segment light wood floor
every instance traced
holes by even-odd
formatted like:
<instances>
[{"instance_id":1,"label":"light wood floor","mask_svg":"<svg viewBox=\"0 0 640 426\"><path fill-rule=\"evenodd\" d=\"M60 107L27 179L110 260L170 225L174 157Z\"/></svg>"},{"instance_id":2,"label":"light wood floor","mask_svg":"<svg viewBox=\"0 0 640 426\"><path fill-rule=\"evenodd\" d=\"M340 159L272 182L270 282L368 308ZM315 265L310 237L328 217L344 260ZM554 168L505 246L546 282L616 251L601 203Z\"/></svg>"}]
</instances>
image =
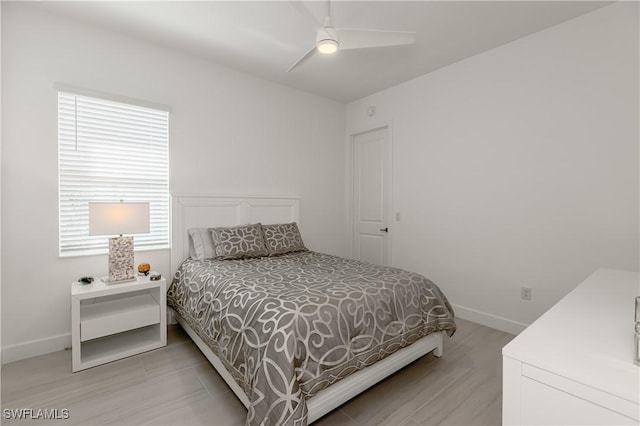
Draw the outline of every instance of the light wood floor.
<instances>
[{"instance_id":1,"label":"light wood floor","mask_svg":"<svg viewBox=\"0 0 640 426\"><path fill-rule=\"evenodd\" d=\"M10 421L3 418L1 424L112 425L243 425L246 413L243 406L179 326L171 326L167 347L77 373L71 373L71 352L63 351L7 364L2 367L1 386L2 408L28 408L69 409L70 419L54 421ZM340 425L350 426L363 425L499 425L501 421L501 350L514 336L467 321L458 319L458 332L450 339L445 339L445 352L443 358L436 358L429 354L396 373L316 422L317 426Z\"/></svg>"}]
</instances>

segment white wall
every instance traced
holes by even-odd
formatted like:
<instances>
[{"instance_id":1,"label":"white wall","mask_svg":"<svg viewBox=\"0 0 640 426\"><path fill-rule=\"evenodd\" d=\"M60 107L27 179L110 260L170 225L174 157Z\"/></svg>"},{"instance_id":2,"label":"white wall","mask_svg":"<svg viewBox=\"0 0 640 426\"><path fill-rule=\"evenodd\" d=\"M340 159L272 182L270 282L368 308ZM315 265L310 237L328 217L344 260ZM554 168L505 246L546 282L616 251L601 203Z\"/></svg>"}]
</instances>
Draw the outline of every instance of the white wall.
<instances>
[{"instance_id":1,"label":"white wall","mask_svg":"<svg viewBox=\"0 0 640 426\"><path fill-rule=\"evenodd\" d=\"M107 256L58 258L57 175L57 94L53 87L56 82L96 91L170 105L170 189L175 194L258 195L297 195L301 197L301 229L307 245L313 249L342 255L346 254L344 211L344 105L254 78L196 58L39 11L34 5L2 2L2 145L2 345L4 362L62 348L70 343L70 282L82 275L106 275ZM169 250L136 253L136 262L148 261L166 277L169 273Z\"/></svg>"},{"instance_id":2,"label":"white wall","mask_svg":"<svg viewBox=\"0 0 640 426\"><path fill-rule=\"evenodd\" d=\"M362 129L377 123L392 123L394 210L401 213L401 221L393 224L393 265L425 274L437 282L457 307L457 314L515 333L533 321L598 267L638 270L639 117L638 100L638 4L633 1L615 4L452 65L347 105L347 129ZM533 300L527 303L519 298L522 285L533 287ZM374 104L379 112L372 120L366 115L366 108Z\"/></svg>"},{"instance_id":3,"label":"white wall","mask_svg":"<svg viewBox=\"0 0 640 426\"><path fill-rule=\"evenodd\" d=\"M1 301L2 287L2 247L0 243L0 343L2 340L2 334L1 330L2 318L2 305ZM2 87L1 80L2 82L1 73L1 60L2 30L2 8L0 4L0 96L1 98ZM1 187L1 159L2 121L2 105L0 101L0 189ZM1 205L2 201L0 195L0 242L1 240L1 229L1 212L2 210ZM2 364L2 354L0 350L0 364ZM1 379L1 373L0 375L0 381Z\"/></svg>"}]
</instances>

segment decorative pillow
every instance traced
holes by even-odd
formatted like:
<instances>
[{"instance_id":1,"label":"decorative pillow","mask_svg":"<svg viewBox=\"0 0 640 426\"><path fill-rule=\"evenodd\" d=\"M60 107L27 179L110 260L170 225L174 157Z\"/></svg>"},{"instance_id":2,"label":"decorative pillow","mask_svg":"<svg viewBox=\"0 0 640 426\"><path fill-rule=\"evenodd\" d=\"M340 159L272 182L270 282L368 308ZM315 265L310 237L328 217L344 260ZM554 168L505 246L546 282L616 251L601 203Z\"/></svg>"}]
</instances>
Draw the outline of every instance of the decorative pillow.
<instances>
[{"instance_id":1,"label":"decorative pillow","mask_svg":"<svg viewBox=\"0 0 640 426\"><path fill-rule=\"evenodd\" d=\"M190 257L197 260L201 260L215 258L216 256L214 245L211 237L210 228L190 228L188 230L190 241L189 251Z\"/></svg>"},{"instance_id":2,"label":"decorative pillow","mask_svg":"<svg viewBox=\"0 0 640 426\"><path fill-rule=\"evenodd\" d=\"M276 255L300 251L307 251L301 236L296 222L290 222L292 223L281 224L263 225L262 228L264 233L266 245L271 256Z\"/></svg>"},{"instance_id":3,"label":"decorative pillow","mask_svg":"<svg viewBox=\"0 0 640 426\"><path fill-rule=\"evenodd\" d=\"M261 224L257 223L248 225L224 228L214 228L210 230L216 253L216 259L225 260L255 257L267 256L269 253L265 245Z\"/></svg>"}]
</instances>

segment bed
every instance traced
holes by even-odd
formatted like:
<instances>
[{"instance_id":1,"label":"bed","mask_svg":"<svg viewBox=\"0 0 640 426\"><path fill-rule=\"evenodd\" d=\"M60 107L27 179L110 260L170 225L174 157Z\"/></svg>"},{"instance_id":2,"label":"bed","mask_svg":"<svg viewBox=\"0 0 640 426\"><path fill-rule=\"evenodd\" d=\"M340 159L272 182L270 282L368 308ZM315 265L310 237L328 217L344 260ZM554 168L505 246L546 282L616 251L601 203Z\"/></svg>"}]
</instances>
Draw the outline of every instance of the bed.
<instances>
[{"instance_id":1,"label":"bed","mask_svg":"<svg viewBox=\"0 0 640 426\"><path fill-rule=\"evenodd\" d=\"M299 222L299 199L292 197L228 197L180 196L172 198L172 270L176 273L168 292L168 301L175 319L185 330L248 410L247 424L306 424L314 421L387 376L429 352L442 357L443 336L455 332L452 308L435 284L423 277L395 268L383 267L302 249L261 254L254 257L227 260L193 259L193 240L190 248L189 229L229 227L246 224L281 224Z\"/></svg>"}]
</instances>

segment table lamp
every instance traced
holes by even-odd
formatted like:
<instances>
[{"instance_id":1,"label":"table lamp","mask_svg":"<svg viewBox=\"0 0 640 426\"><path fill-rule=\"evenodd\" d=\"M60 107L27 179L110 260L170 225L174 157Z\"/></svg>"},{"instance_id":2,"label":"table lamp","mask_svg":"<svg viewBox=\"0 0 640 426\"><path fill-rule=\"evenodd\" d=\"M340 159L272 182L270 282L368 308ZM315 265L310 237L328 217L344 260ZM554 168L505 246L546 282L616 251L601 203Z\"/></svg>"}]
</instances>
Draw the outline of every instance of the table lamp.
<instances>
[{"instance_id":1,"label":"table lamp","mask_svg":"<svg viewBox=\"0 0 640 426\"><path fill-rule=\"evenodd\" d=\"M107 284L112 284L133 281L137 278L134 271L134 242L132 236L123 236L123 234L140 234L149 232L149 202L125 202L89 202L89 235L120 235L109 238L109 272Z\"/></svg>"}]
</instances>

